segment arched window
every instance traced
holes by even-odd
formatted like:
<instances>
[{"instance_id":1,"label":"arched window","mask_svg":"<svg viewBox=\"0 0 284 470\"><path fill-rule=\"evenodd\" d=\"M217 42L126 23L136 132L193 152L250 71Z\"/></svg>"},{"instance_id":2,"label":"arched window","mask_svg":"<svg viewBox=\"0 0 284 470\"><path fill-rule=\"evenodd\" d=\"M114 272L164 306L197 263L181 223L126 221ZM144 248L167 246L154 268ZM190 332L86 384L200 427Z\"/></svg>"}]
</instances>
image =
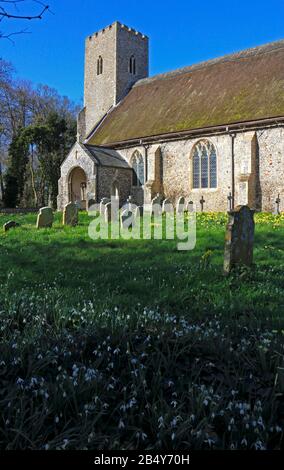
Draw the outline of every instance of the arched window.
<instances>
[{"instance_id":1,"label":"arched window","mask_svg":"<svg viewBox=\"0 0 284 470\"><path fill-rule=\"evenodd\" d=\"M136 60L133 54L130 58L129 63L129 72L134 75L136 74Z\"/></svg>"},{"instance_id":2,"label":"arched window","mask_svg":"<svg viewBox=\"0 0 284 470\"><path fill-rule=\"evenodd\" d=\"M97 61L97 75L99 75L103 73L103 60L101 56L100 55Z\"/></svg>"},{"instance_id":3,"label":"arched window","mask_svg":"<svg viewBox=\"0 0 284 470\"><path fill-rule=\"evenodd\" d=\"M135 151L131 159L131 163L133 170L133 174L132 185L138 187L144 185L145 176L144 175L144 161L143 157L140 152L136 151Z\"/></svg>"},{"instance_id":4,"label":"arched window","mask_svg":"<svg viewBox=\"0 0 284 470\"><path fill-rule=\"evenodd\" d=\"M211 142L205 140L197 143L193 149L192 166L193 177L192 178L192 184L194 189L203 188L217 188L217 159L216 150L214 146Z\"/></svg>"}]
</instances>

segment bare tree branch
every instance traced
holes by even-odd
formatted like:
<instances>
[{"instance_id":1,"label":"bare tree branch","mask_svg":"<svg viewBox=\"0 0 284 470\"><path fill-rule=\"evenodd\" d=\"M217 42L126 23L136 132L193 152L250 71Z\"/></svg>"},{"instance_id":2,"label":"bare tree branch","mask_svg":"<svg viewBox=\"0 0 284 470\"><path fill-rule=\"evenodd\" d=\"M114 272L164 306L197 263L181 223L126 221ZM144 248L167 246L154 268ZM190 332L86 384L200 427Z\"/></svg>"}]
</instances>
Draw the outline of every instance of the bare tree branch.
<instances>
[{"instance_id":1,"label":"bare tree branch","mask_svg":"<svg viewBox=\"0 0 284 470\"><path fill-rule=\"evenodd\" d=\"M0 39L6 39L13 43L14 45L14 41L12 39L13 36L17 35L26 34L30 34L31 32L25 29L26 30L20 30L22 31L15 32L8 34L2 34L0 31Z\"/></svg>"},{"instance_id":2,"label":"bare tree branch","mask_svg":"<svg viewBox=\"0 0 284 470\"><path fill-rule=\"evenodd\" d=\"M0 0L0 24L4 20L22 20L26 21L35 20L41 20L47 12L52 13L48 5L39 0ZM24 11L23 8L19 8L26 3L31 3L39 5L38 11L34 13L29 14ZM20 31L6 34L0 31L0 39L7 39L13 42L11 36L20 34L24 34L28 32L27 30L22 30Z\"/></svg>"},{"instance_id":3,"label":"bare tree branch","mask_svg":"<svg viewBox=\"0 0 284 470\"><path fill-rule=\"evenodd\" d=\"M20 15L16 15L8 12L1 8L0 13L0 17L6 18L9 19L20 19L29 20L42 19L42 18L44 14L49 8L49 7L47 4L41 11L39 14L31 16Z\"/></svg>"}]
</instances>

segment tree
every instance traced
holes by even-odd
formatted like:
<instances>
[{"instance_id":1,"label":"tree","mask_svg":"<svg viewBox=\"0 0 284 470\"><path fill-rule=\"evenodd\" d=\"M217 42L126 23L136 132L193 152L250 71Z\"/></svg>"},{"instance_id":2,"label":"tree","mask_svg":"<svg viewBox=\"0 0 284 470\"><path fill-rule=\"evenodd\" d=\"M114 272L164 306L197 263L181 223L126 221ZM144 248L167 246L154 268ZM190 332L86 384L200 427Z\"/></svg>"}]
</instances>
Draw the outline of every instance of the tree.
<instances>
[{"instance_id":1,"label":"tree","mask_svg":"<svg viewBox=\"0 0 284 470\"><path fill-rule=\"evenodd\" d=\"M18 190L17 183L17 179L13 176L11 174L7 173L5 176L5 189L4 196L3 200L6 207L12 208L16 207L17 201Z\"/></svg>"},{"instance_id":2,"label":"tree","mask_svg":"<svg viewBox=\"0 0 284 470\"><path fill-rule=\"evenodd\" d=\"M65 157L67 152L76 139L75 129L76 125L76 116L79 108L67 98L59 95L57 91L45 85L32 86L32 83L14 78L14 71L11 64L0 59L0 199L3 198L3 173L7 172L11 175L16 174L18 163L17 157L20 159L19 167L24 174L16 176L18 183L17 189L18 193L18 202L25 204L35 204L35 191L29 190L34 186L31 177L32 168L34 168L35 185L38 196L40 200L44 199L43 193L49 191L54 204L57 192L57 181L59 174L60 163ZM48 121L50 129L54 125L52 141L57 145L56 151L51 147L52 156L44 152L45 163L39 166L39 147L35 145L33 158L30 154L30 149L19 149L19 140L23 137L24 129L33 126L46 126ZM42 173L44 165L48 165L50 172L52 167L53 176L48 179L48 190L46 187ZM65 121L66 130L60 127L60 119ZM57 114L57 120L52 123L49 118ZM33 166L26 167L28 157L28 163L34 158ZM58 140L57 135L61 135L62 139ZM26 161L23 167L20 165ZM28 167L31 171L25 171Z\"/></svg>"},{"instance_id":3,"label":"tree","mask_svg":"<svg viewBox=\"0 0 284 470\"><path fill-rule=\"evenodd\" d=\"M0 0L0 22L3 22L5 20L22 20L26 21L37 20L41 20L47 11L50 11L50 7L39 0ZM21 31L3 34L0 30L0 38L11 39L11 37L17 34L21 34L27 32L26 30L21 30Z\"/></svg>"},{"instance_id":4,"label":"tree","mask_svg":"<svg viewBox=\"0 0 284 470\"><path fill-rule=\"evenodd\" d=\"M5 158L5 153L2 148L2 136L4 133L3 119L1 119L1 116L3 112L3 107L2 109L3 103L3 91L5 86L9 81L11 76L12 68L11 64L3 60L0 60L0 192L0 197L3 197L4 192L3 171L3 166Z\"/></svg>"},{"instance_id":5,"label":"tree","mask_svg":"<svg viewBox=\"0 0 284 470\"><path fill-rule=\"evenodd\" d=\"M46 119L21 129L13 139L9 148L10 162L7 175L5 193L7 192L9 196L4 198L5 202L10 201L11 185L17 192L16 197L13 199L15 204L23 204L23 197L26 193L26 199L33 198L32 203L35 206L45 204L50 201L54 207L56 207L58 188L58 180L60 176L60 166L64 159L68 151L75 141L76 135L76 121L62 116L57 112L51 112ZM29 189L25 194L25 189L32 188L32 195Z\"/></svg>"}]
</instances>

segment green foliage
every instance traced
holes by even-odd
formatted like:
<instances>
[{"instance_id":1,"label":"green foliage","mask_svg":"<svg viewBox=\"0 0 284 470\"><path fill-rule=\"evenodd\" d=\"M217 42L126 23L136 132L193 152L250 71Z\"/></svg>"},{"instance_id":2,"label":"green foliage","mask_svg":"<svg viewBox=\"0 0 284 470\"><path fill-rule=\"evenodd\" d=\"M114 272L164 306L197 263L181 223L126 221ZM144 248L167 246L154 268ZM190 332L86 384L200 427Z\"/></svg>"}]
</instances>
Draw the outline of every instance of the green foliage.
<instances>
[{"instance_id":1,"label":"green foliage","mask_svg":"<svg viewBox=\"0 0 284 470\"><path fill-rule=\"evenodd\" d=\"M11 208L15 208L17 203L18 187L18 182L16 177L11 175L12 174L7 173L4 178L5 182L4 203L6 207Z\"/></svg>"},{"instance_id":2,"label":"green foliage","mask_svg":"<svg viewBox=\"0 0 284 470\"><path fill-rule=\"evenodd\" d=\"M5 185L4 200L8 202L11 201L14 205L7 207L15 207L19 200L23 194L24 189L26 168L28 161L28 144L27 140L23 136L24 129L22 129L17 136L15 136L10 145L9 150L10 160L7 172L7 177L5 180ZM17 192L12 196L13 189Z\"/></svg>"},{"instance_id":3,"label":"green foliage","mask_svg":"<svg viewBox=\"0 0 284 470\"><path fill-rule=\"evenodd\" d=\"M80 213L80 224L76 227L61 227L61 214L55 213L55 227L39 231L35 229L36 215L0 216L0 226L9 218L22 224L18 229L0 235L0 341L0 411L2 418L0 441L1 449L167 449L275 449L280 447L283 434L283 333L284 329L282 287L284 282L283 217L256 215L255 266L251 269L241 269L228 278L223 278L222 269L226 214L198 214L197 245L192 252L177 252L176 241L143 240L139 241L94 241L88 238L88 224L91 219L84 213Z\"/></svg>"},{"instance_id":4,"label":"green foliage","mask_svg":"<svg viewBox=\"0 0 284 470\"><path fill-rule=\"evenodd\" d=\"M21 129L13 139L9 148L10 162L7 173L17 181L17 192L14 197L14 201L20 204L24 193L24 189L28 176L28 172L30 172L30 179L34 194L34 205L43 204L47 202L46 191L50 197L55 208L56 203L58 180L60 176L60 166L67 154L75 139L76 133L75 121L62 117L57 112L53 112L48 115L46 119ZM10 194L12 190L11 185L11 180L8 180L5 191Z\"/></svg>"}]
</instances>

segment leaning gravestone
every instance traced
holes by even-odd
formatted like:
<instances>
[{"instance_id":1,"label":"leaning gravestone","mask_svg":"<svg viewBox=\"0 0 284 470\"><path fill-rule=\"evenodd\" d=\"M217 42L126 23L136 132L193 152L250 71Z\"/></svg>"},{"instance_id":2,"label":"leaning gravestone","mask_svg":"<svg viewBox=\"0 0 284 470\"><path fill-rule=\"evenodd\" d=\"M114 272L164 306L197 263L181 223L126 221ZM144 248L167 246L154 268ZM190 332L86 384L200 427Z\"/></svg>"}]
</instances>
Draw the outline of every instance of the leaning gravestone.
<instances>
[{"instance_id":1,"label":"leaning gravestone","mask_svg":"<svg viewBox=\"0 0 284 470\"><path fill-rule=\"evenodd\" d=\"M78 223L78 209L77 205L71 202L64 207L63 216L63 225L65 225L76 226Z\"/></svg>"},{"instance_id":2,"label":"leaning gravestone","mask_svg":"<svg viewBox=\"0 0 284 470\"><path fill-rule=\"evenodd\" d=\"M36 227L39 228L48 228L52 227L53 221L53 212L51 208L49 207L43 207L45 208L41 208L38 214Z\"/></svg>"},{"instance_id":3,"label":"leaning gravestone","mask_svg":"<svg viewBox=\"0 0 284 470\"><path fill-rule=\"evenodd\" d=\"M229 212L229 222L226 231L224 261L224 273L229 274L233 267L239 265L245 265L250 266L253 261L254 228L254 210L252 210L247 206L237 206L235 210Z\"/></svg>"},{"instance_id":4,"label":"leaning gravestone","mask_svg":"<svg viewBox=\"0 0 284 470\"><path fill-rule=\"evenodd\" d=\"M5 232L6 232L10 230L12 228L20 227L19 226L20 224L14 221L10 221L6 222L3 226L4 233Z\"/></svg>"}]
</instances>

